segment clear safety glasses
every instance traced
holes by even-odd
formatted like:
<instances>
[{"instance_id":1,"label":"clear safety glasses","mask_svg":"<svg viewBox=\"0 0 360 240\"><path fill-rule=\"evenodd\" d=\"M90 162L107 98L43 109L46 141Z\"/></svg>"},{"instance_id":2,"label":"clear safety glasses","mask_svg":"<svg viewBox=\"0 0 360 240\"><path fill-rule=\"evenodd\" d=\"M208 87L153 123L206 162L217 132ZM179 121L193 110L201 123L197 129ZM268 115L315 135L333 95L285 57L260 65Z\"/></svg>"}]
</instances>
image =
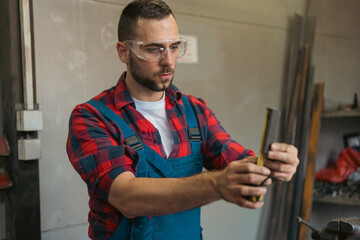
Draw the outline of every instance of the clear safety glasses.
<instances>
[{"instance_id":1,"label":"clear safety glasses","mask_svg":"<svg viewBox=\"0 0 360 240\"><path fill-rule=\"evenodd\" d=\"M124 42L133 52L138 58L148 61L158 61L164 58L168 50L173 59L177 59L182 57L186 54L187 43L185 39L169 39L167 40L162 40L150 42L145 42L134 40L125 40Z\"/></svg>"}]
</instances>

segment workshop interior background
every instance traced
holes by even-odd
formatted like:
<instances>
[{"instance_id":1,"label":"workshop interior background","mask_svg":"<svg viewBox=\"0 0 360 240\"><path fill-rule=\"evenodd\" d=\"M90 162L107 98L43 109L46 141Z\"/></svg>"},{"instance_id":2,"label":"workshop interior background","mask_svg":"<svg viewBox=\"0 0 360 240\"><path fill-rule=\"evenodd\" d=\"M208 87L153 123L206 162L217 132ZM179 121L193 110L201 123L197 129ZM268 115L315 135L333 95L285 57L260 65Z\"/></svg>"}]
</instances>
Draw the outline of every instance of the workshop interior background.
<instances>
[{"instance_id":1,"label":"workshop interior background","mask_svg":"<svg viewBox=\"0 0 360 240\"><path fill-rule=\"evenodd\" d=\"M317 18L314 47L312 53L312 63L315 67L314 82L325 82L325 108L334 109L341 104L352 103L354 93L360 94L360 0L277 0L273 1L259 0L248 1L242 0L180 0L168 0L167 2L174 11L179 27L180 34L186 35L192 39L195 57L185 63L178 63L174 83L183 91L205 99L225 128L233 137L245 146L258 152L266 107L279 108L281 104L282 88L286 76L291 20L295 13L304 16L308 13ZM41 239L88 239L87 232L88 197L85 184L71 166L65 151L69 115L76 104L86 101L101 91L114 85L125 68L118 58L115 47L117 40L116 32L119 15L124 7L130 1L120 0L32 0L33 10L34 50L37 103L43 114L43 129L38 136L41 142L41 157L39 163L41 222ZM248 210L220 201L202 208L202 225L204 229L204 240L258 239L263 209L257 210ZM5 239L5 202L0 201L0 239Z\"/></svg>"}]
</instances>

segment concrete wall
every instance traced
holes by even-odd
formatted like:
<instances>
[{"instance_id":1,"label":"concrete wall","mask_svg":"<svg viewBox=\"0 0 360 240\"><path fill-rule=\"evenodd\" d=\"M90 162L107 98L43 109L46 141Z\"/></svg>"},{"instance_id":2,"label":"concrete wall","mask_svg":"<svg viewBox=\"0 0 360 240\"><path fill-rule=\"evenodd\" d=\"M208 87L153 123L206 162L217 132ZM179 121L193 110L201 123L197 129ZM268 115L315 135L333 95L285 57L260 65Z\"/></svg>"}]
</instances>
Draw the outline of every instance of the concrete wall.
<instances>
[{"instance_id":1,"label":"concrete wall","mask_svg":"<svg viewBox=\"0 0 360 240\"><path fill-rule=\"evenodd\" d=\"M341 104L352 104L354 93L360 94L360 2L356 0L312 0L309 9L309 14L317 16L317 26L313 54L313 62L315 66L315 82L325 82L325 109L335 109Z\"/></svg>"},{"instance_id":2,"label":"concrete wall","mask_svg":"<svg viewBox=\"0 0 360 240\"><path fill-rule=\"evenodd\" d=\"M71 111L76 104L87 100L104 89L114 85L125 66L120 63L115 50L117 21L121 11L128 1L118 0L97 1L83 0L33 0L37 88L38 101L44 114L44 129L39 136L42 142L42 156L40 160L42 239L87 239L87 228L88 198L85 185L69 163L65 150L68 119ZM206 99L209 105L215 112L225 128L243 145L258 151L264 117L265 107L279 107L281 87L285 73L289 19L296 13L303 14L305 10L305 1L293 0L255 1L235 0L216 1L212 0L183 1L169 0L168 3L174 10L181 34L197 36L199 60L197 64L178 64L175 83L182 90ZM204 228L204 236L206 240L229 239L256 239L261 214L261 210L248 210L220 201L203 208L202 224Z\"/></svg>"}]
</instances>

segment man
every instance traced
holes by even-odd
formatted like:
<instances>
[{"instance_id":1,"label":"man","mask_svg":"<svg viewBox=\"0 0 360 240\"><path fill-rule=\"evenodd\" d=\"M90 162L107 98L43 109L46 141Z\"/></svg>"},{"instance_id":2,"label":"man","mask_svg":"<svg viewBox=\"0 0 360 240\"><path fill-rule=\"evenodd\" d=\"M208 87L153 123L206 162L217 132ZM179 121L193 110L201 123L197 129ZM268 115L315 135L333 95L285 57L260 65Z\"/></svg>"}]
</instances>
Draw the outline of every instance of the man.
<instances>
[{"instance_id":1,"label":"man","mask_svg":"<svg viewBox=\"0 0 360 240\"><path fill-rule=\"evenodd\" d=\"M297 151L295 147L285 144L276 143L271 146L264 167L255 165L256 158L251 150L246 149L236 142L226 133L204 101L193 96L183 94L172 84L177 59L186 53L186 41L179 39L177 25L171 9L161 0L136 0L125 7L119 20L117 52L121 61L127 65L127 71L122 74L116 86L101 93L90 101L75 107L70 118L67 150L71 163L87 184L90 199L89 228L89 236L93 239L201 239L200 214L200 207L211 202L222 199L243 207L255 209L263 206L263 202L250 202L246 197L266 194L266 186L270 185L273 178L277 181L289 181L295 172L298 164ZM203 167L211 171L201 173Z\"/></svg>"}]
</instances>

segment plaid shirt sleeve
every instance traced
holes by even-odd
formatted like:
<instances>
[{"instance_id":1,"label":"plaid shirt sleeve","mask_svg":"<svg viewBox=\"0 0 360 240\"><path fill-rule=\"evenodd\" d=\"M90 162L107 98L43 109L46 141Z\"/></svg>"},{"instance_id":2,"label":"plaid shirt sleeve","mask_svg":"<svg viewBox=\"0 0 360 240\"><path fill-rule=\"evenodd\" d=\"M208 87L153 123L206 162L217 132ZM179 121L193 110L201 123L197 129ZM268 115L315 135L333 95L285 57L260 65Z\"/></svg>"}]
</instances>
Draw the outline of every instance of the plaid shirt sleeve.
<instances>
[{"instance_id":1,"label":"plaid shirt sleeve","mask_svg":"<svg viewBox=\"0 0 360 240\"><path fill-rule=\"evenodd\" d=\"M116 129L113 122L109 122L102 118L99 112L86 103L76 106L71 115L69 125L69 133L67 143L67 152L72 165L86 183L89 191L93 194L99 195L105 200L107 200L110 187L115 177L119 174L125 171L129 171L134 173L135 164L133 160L136 154L135 150L131 149L119 141L122 137L120 132L116 131L109 132L109 129L113 130ZM99 182L101 178L100 188L95 188Z\"/></svg>"},{"instance_id":2,"label":"plaid shirt sleeve","mask_svg":"<svg viewBox=\"0 0 360 240\"><path fill-rule=\"evenodd\" d=\"M204 140L202 147L204 155L204 167L209 170L220 169L224 168L232 161L236 160L243 159L249 156L256 156L252 150L244 148L242 145L232 139L222 126L211 109L207 105L205 101L197 98L190 95L190 98L194 105L202 135Z\"/></svg>"}]
</instances>

